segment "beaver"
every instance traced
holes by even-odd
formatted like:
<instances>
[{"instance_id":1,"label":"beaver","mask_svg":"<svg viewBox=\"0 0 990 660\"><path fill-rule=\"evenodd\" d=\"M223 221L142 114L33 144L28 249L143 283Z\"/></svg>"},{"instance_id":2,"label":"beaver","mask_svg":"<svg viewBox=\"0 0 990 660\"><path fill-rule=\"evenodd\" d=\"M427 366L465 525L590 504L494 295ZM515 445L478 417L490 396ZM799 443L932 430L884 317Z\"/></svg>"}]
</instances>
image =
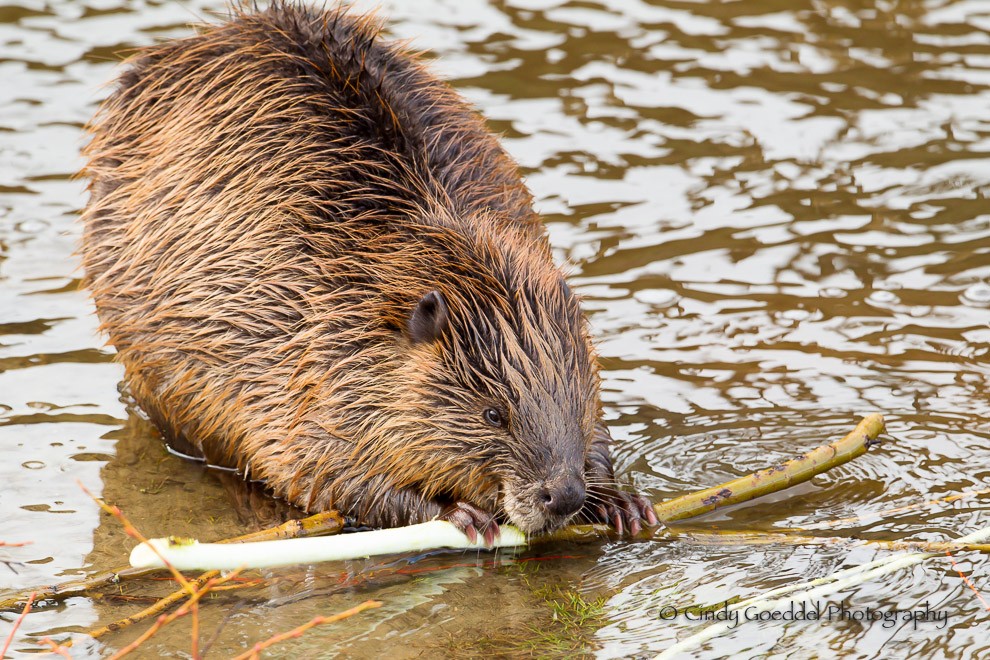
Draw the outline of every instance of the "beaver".
<instances>
[{"instance_id":1,"label":"beaver","mask_svg":"<svg viewBox=\"0 0 990 660\"><path fill-rule=\"evenodd\" d=\"M657 520L647 500L617 486L601 411L597 360L579 303L552 258L547 235L515 164L473 109L403 46L383 40L379 21L337 8L316 9L281 0L262 10L236 5L227 21L135 53L90 125L84 176L90 180L81 247L84 269L101 324L123 367L131 395L168 440L194 448L206 461L234 468L305 511L337 509L368 526L399 526L441 517L490 543L506 521L531 534L554 529L577 516L635 533Z\"/></svg>"}]
</instances>

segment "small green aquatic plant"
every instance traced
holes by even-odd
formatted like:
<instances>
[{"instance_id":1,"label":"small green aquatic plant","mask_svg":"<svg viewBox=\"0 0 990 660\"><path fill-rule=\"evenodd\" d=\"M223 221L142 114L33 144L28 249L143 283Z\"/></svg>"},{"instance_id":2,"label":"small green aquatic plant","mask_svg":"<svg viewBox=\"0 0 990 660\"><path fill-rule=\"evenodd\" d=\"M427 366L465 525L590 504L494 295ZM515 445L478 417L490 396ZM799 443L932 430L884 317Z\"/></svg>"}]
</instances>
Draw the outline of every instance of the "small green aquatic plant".
<instances>
[{"instance_id":1,"label":"small green aquatic plant","mask_svg":"<svg viewBox=\"0 0 990 660\"><path fill-rule=\"evenodd\" d=\"M484 633L469 639L451 635L446 641L446 650L457 657L478 658L495 656L513 658L570 658L591 657L598 646L594 638L597 631L608 623L606 612L607 596L590 597L575 589L551 583L534 586L530 578L532 574L524 561L518 565L520 579L531 588L532 601L527 603L528 623L512 625L490 633Z\"/></svg>"}]
</instances>

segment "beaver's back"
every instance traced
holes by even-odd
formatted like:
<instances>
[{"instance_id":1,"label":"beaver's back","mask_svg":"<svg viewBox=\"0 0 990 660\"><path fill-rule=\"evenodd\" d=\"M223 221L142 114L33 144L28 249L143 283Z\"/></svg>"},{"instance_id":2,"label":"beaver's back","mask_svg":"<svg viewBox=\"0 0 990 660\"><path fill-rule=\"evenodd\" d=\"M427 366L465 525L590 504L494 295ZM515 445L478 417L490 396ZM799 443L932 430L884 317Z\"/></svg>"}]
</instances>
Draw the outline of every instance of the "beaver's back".
<instances>
[{"instance_id":1,"label":"beaver's back","mask_svg":"<svg viewBox=\"0 0 990 660\"><path fill-rule=\"evenodd\" d=\"M357 212L392 211L434 200L460 216L490 208L538 235L543 231L515 167L479 118L450 87L434 78L408 53L379 39L380 27L372 18L348 15L339 9L323 14L293 3L277 2L266 12L240 14L224 25L207 27L200 35L145 50L131 60L97 127L88 173L98 182L95 192L100 196L120 183L119 163L135 159L164 170L184 167L215 195L232 186L232 179L248 165L257 180L273 172L281 183L292 165L317 165L308 189L325 198L327 217L351 217Z\"/></svg>"},{"instance_id":2,"label":"beaver's back","mask_svg":"<svg viewBox=\"0 0 990 660\"><path fill-rule=\"evenodd\" d=\"M424 272L441 267L480 214L491 221L483 229L551 266L543 231L515 167L476 114L450 88L429 75L410 55L377 39L378 25L337 11L322 13L280 2L271 8L138 53L94 123L88 148L91 201L84 214L83 260L102 324L124 365L133 395L168 435L193 439L212 459L252 471L252 457L277 438L314 432L328 420L310 418L310 399L319 392L325 407L354 411L389 386L396 332L423 291ZM475 270L469 261L458 268L465 277ZM459 276L449 269L432 280Z\"/></svg>"}]
</instances>

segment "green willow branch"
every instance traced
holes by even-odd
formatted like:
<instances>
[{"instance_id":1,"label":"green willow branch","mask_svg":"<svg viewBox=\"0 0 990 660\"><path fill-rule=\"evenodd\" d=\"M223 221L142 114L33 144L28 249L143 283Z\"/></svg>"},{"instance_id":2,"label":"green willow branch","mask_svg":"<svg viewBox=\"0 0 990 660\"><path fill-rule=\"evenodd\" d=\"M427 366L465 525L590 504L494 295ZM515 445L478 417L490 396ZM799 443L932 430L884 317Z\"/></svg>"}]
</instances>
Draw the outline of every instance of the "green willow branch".
<instances>
[{"instance_id":1,"label":"green willow branch","mask_svg":"<svg viewBox=\"0 0 990 660\"><path fill-rule=\"evenodd\" d=\"M880 443L878 436L884 432L884 420L880 414L871 414L864 418L853 431L839 441L819 447L800 457L717 486L674 498L655 505L654 509L661 522L669 523L704 514L719 508L739 503L782 490L809 480L815 476L862 455L871 447Z\"/></svg>"}]
</instances>

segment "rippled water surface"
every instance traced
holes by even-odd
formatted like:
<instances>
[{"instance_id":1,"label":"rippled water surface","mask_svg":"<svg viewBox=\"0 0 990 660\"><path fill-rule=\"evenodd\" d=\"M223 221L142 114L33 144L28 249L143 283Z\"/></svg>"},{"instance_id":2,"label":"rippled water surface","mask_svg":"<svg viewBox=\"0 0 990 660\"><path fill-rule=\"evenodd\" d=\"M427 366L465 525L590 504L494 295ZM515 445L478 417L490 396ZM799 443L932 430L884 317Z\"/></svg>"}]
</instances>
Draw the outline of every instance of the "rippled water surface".
<instances>
[{"instance_id":1,"label":"rippled water surface","mask_svg":"<svg viewBox=\"0 0 990 660\"><path fill-rule=\"evenodd\" d=\"M576 290L582 294L603 356L605 406L616 440L619 472L656 500L753 471L845 433L862 413L882 411L895 441L794 491L691 523L730 530L803 529L808 534L937 540L969 532L989 523L987 499L976 498L879 517L869 514L985 486L990 478L990 212L990 4L979 0L800 1L393 0L383 3L391 34L430 52L436 69L482 109L524 171ZM32 541L25 547L0 547L0 590L65 580L122 564L132 543L79 489L77 481L122 507L145 533L224 537L269 523L282 513L269 501L165 452L158 437L117 391L122 374L99 335L92 305L79 283L76 213L85 201L84 182L73 179L87 121L125 49L189 33L188 26L224 3L105 0L5 0L0 15L0 542ZM711 544L687 537L652 541L533 548L517 562L506 556L445 556L276 571L268 587L229 593L202 608L201 630L212 657L224 657L277 632L374 596L386 606L339 625L322 627L280 647L287 658L341 652L350 657L593 653L603 657L650 656L701 629L697 621L660 619L661 607L714 604L889 555L863 545ZM739 657L847 654L852 657L985 657L990 653L988 612L962 576L989 599L988 561L980 554L958 553L847 589L830 599L853 610L930 608L946 615L946 625L849 621L747 622L696 649L698 653ZM81 597L30 614L12 648L25 653L43 636L75 639L78 657L106 655L137 637L137 630L89 642L81 633L140 609L162 588L145 582L102 601ZM144 657L189 653L189 622L179 622L146 643ZM576 595L596 606L580 626L549 607ZM0 641L12 625L7 613L0 619ZM831 528L824 521L866 515Z\"/></svg>"}]
</instances>

